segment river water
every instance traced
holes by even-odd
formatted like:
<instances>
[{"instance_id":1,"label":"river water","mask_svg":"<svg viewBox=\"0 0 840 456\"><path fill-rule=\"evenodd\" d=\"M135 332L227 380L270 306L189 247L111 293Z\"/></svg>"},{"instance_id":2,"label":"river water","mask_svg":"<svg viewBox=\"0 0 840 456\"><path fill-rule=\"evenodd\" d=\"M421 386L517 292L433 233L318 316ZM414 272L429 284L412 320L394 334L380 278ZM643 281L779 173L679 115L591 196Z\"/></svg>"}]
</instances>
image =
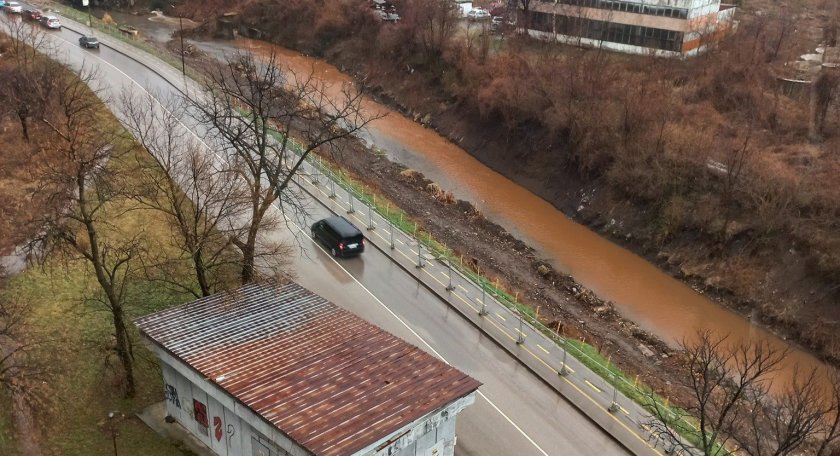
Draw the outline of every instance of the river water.
<instances>
[{"instance_id":1,"label":"river water","mask_svg":"<svg viewBox=\"0 0 840 456\"><path fill-rule=\"evenodd\" d=\"M755 341L765 341L777 348L788 347L785 341L737 314L708 299L660 270L647 261L574 222L549 203L481 163L465 151L433 131L366 97L362 108L371 114L386 114L372 123L363 137L384 151L391 159L423 173L459 198L472 202L490 219L535 248L542 257L550 259L557 269L569 274L602 298L613 302L621 314L671 344L693 336L699 330L709 330ZM264 56L274 52L282 66L302 75L311 73L326 84L331 96L339 96L343 85L352 83L352 78L324 61L263 42L240 38L233 42L194 43L204 50L220 56L240 49ZM823 363L806 351L792 347L776 383L777 387L792 376L795 365L807 369L814 367L825 369Z\"/></svg>"},{"instance_id":2,"label":"river water","mask_svg":"<svg viewBox=\"0 0 840 456\"><path fill-rule=\"evenodd\" d=\"M366 97L362 106L368 113L386 116L371 123L365 135L368 141L384 151L389 158L421 172L459 198L472 202L484 215L535 248L542 257L550 259L556 268L571 275L602 298L614 302L617 310L624 316L673 345L686 338L690 339L699 330L709 330L755 341L766 341L778 349L789 346L787 342L745 318L714 302L663 272L643 258L611 242L570 219L546 201L481 163L467 152L430 129ZM240 48L266 57L273 51L282 65L299 74L307 75L311 72L329 85L328 90L332 96L340 96L342 85L352 83L351 77L324 61L284 48L263 42L239 38L235 43ZM823 363L807 351L792 347L784 366L775 383L779 387L789 380L796 366L807 369L814 367L824 369Z\"/></svg>"}]
</instances>

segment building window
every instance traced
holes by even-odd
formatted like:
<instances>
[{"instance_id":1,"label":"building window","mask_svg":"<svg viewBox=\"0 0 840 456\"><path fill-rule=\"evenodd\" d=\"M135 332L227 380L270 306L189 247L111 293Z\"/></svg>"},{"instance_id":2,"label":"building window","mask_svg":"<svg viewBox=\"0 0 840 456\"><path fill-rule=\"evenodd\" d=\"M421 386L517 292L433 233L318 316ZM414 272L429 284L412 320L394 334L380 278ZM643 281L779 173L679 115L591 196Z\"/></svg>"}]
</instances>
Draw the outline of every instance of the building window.
<instances>
[{"instance_id":1,"label":"building window","mask_svg":"<svg viewBox=\"0 0 840 456\"><path fill-rule=\"evenodd\" d=\"M209 423L207 413L206 405L199 401L194 399L194 411L195 419L199 426L199 431L203 432L206 436L208 433Z\"/></svg>"},{"instance_id":2,"label":"building window","mask_svg":"<svg viewBox=\"0 0 840 456\"><path fill-rule=\"evenodd\" d=\"M557 3L566 5L609 10L666 17L686 19L688 15L688 9L684 8L676 8L641 5L636 2L631 2L615 0L540 0L545 3Z\"/></svg>"},{"instance_id":3,"label":"building window","mask_svg":"<svg viewBox=\"0 0 840 456\"><path fill-rule=\"evenodd\" d=\"M560 34L572 37L579 37L610 42L670 51L681 52L683 33L661 29L594 20L573 16L554 15L538 12L532 12L531 29L537 31L551 33L555 31Z\"/></svg>"}]
</instances>

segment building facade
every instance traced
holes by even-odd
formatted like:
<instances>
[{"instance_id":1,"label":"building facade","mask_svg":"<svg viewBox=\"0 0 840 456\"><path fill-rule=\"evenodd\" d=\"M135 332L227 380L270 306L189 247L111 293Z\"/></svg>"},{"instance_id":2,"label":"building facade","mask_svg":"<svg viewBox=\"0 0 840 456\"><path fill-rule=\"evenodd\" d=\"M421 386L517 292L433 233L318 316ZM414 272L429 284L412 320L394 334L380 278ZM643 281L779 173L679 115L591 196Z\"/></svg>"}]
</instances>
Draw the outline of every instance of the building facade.
<instances>
[{"instance_id":1,"label":"building facade","mask_svg":"<svg viewBox=\"0 0 840 456\"><path fill-rule=\"evenodd\" d=\"M717 40L734 26L735 6L723 4L718 0L533 0L530 5L528 33L537 38L590 47L598 47L621 52L675 57L690 56L702 51L711 43Z\"/></svg>"},{"instance_id":2,"label":"building facade","mask_svg":"<svg viewBox=\"0 0 840 456\"><path fill-rule=\"evenodd\" d=\"M231 294L216 295L135 320L146 345L161 359L167 413L217 454L227 456L294 456L313 455L336 456L450 456L454 454L456 415L473 402L479 383L456 369L293 283L284 286L248 285Z\"/></svg>"}]
</instances>

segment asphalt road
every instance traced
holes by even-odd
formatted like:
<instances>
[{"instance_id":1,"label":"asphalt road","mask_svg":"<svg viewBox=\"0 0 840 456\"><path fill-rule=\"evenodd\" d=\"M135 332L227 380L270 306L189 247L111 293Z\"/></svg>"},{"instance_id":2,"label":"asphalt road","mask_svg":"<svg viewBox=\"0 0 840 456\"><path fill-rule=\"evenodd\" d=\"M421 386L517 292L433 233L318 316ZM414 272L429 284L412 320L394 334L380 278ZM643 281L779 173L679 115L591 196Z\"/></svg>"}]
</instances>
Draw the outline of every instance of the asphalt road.
<instances>
[{"instance_id":1,"label":"asphalt road","mask_svg":"<svg viewBox=\"0 0 840 456\"><path fill-rule=\"evenodd\" d=\"M297 282L371 322L440 357L483 382L477 402L459 416L457 455L619 455L627 452L519 362L468 322L378 250L371 248L361 257L337 262L307 238L305 231L294 232L303 249L294 260ZM78 34L66 28L50 33L58 57L77 69L83 66L97 71L97 82L107 103L114 105L123 89L138 93L151 91L159 96L174 96L175 91L169 83L145 67L108 47L109 38L100 36L104 46L97 52L78 47ZM313 201L310 205L313 218L328 215L328 209ZM172 68L160 63L159 71L178 74ZM291 241L292 230L277 233Z\"/></svg>"}]
</instances>

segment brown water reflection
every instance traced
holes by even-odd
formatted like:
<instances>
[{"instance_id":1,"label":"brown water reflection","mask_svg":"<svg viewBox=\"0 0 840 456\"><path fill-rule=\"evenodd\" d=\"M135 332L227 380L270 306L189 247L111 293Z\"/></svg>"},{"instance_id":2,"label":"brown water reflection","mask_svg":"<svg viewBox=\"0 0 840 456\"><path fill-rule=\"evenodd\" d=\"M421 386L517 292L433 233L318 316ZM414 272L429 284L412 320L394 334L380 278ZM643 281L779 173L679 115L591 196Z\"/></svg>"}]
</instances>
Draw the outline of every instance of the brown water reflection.
<instances>
[{"instance_id":1,"label":"brown water reflection","mask_svg":"<svg viewBox=\"0 0 840 456\"><path fill-rule=\"evenodd\" d=\"M388 113L385 117L374 122L370 127L370 135L376 144L398 160L423 172L446 187L453 189L458 197L471 200L495 221L537 248L544 257L553 259L558 268L572 275L603 298L614 302L621 314L667 341L674 343L706 329L756 340L766 340L779 349L788 345L785 341L708 299L664 273L644 259L601 237L569 219L549 203L482 164L466 152L436 133L370 99L365 99L363 107L371 113ZM273 50L283 65L298 73L307 74L312 70L319 79L332 84L330 90L337 96L343 84L352 82L351 78L326 62L262 42L238 39L237 46L265 56ZM817 359L803 350L793 349L776 384L780 385L792 375L795 363L806 368L825 366ZM392 147L401 151L393 154Z\"/></svg>"}]
</instances>

